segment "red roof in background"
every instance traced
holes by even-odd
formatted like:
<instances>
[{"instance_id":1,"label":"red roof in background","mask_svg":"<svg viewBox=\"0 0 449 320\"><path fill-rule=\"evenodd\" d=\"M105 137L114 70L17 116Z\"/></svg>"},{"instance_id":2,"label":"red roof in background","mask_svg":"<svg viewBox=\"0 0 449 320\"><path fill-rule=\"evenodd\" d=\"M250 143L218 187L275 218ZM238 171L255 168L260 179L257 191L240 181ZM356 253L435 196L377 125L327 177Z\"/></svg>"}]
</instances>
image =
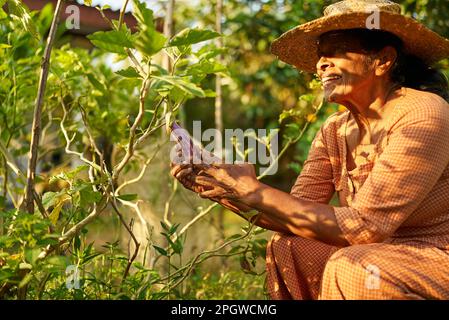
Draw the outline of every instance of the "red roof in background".
<instances>
[{"instance_id":1,"label":"red roof in background","mask_svg":"<svg viewBox=\"0 0 449 320\"><path fill-rule=\"evenodd\" d=\"M70 30L67 32L71 33L85 35L98 31L105 31L111 29L108 23L104 19L100 13L96 8L79 4L74 1L67 1L63 5L61 20L65 19L70 15L65 12L65 8L70 5L75 5L79 7L80 11L80 30ZM52 3L54 9L56 6L57 0L21 0L32 10L40 10L48 3ZM127 12L124 17L124 22L132 31L136 31L137 22L133 15ZM103 11L106 17L111 20L119 20L120 11L114 11L107 9Z\"/></svg>"},{"instance_id":2,"label":"red roof in background","mask_svg":"<svg viewBox=\"0 0 449 320\"><path fill-rule=\"evenodd\" d=\"M67 30L66 33L71 35L71 41L72 45L88 48L93 48L92 44L85 36L94 32L111 30L111 28L107 21L103 18L100 12L94 7L87 6L80 4L73 0L67 0L63 4L63 8L61 16L61 22L70 15L65 12L68 5L76 5L80 10L80 29ZM48 3L52 3L55 9L58 0L21 0L31 11L40 10ZM133 32L137 30L137 22L133 15L129 12L124 14L124 22L131 30ZM110 9L107 9L103 11L105 16L110 20L119 20L120 10L114 11ZM159 32L163 32L163 18L156 18L156 28Z\"/></svg>"}]
</instances>

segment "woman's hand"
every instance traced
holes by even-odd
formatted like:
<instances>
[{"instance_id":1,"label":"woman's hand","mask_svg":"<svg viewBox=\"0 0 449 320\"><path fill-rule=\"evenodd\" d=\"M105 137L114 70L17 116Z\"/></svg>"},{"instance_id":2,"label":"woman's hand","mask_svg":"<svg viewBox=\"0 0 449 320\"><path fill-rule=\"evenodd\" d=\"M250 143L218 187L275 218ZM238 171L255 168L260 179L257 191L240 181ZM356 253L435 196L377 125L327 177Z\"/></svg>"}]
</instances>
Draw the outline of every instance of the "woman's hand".
<instances>
[{"instance_id":1,"label":"woman's hand","mask_svg":"<svg viewBox=\"0 0 449 320\"><path fill-rule=\"evenodd\" d=\"M195 175L192 164L179 164L171 163L171 169L170 174L180 182L185 188L190 190L196 193L200 193L206 190L203 186L194 183Z\"/></svg>"},{"instance_id":2,"label":"woman's hand","mask_svg":"<svg viewBox=\"0 0 449 320\"><path fill-rule=\"evenodd\" d=\"M177 179L184 187L198 194L203 198L207 198L218 203L236 213L249 211L252 209L240 200L256 189L259 183L256 176L254 166L248 163L235 165L219 164L201 164L199 165L187 163L171 163L171 175ZM184 158L181 149L178 145L176 148L178 158L178 162L182 162Z\"/></svg>"},{"instance_id":3,"label":"woman's hand","mask_svg":"<svg viewBox=\"0 0 449 320\"><path fill-rule=\"evenodd\" d=\"M260 184L256 176L254 166L248 163L242 164L213 164L209 165L205 164L194 165L194 167L198 169L198 173L194 178L194 184L205 187L204 191L199 193L201 197L213 199L226 199L244 204L245 204L245 199L255 192L256 192Z\"/></svg>"},{"instance_id":4,"label":"woman's hand","mask_svg":"<svg viewBox=\"0 0 449 320\"><path fill-rule=\"evenodd\" d=\"M184 187L192 191L201 195L205 191L211 189L195 183L196 175L192 164L177 164L171 163L171 175L177 179ZM247 212L253 209L241 203L224 198L220 197L202 197L207 198L213 201L218 202L219 204L236 213Z\"/></svg>"}]
</instances>

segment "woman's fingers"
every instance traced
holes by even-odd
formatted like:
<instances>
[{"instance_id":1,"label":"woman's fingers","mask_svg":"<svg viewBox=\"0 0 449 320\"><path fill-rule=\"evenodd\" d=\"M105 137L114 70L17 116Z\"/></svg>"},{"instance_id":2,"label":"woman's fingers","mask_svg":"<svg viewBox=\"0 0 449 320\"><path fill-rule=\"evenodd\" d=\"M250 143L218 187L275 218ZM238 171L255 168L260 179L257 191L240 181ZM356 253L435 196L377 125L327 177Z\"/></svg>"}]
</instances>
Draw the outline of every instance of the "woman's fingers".
<instances>
[{"instance_id":1,"label":"woman's fingers","mask_svg":"<svg viewBox=\"0 0 449 320\"><path fill-rule=\"evenodd\" d=\"M179 172L180 171L189 167L191 167L191 165L189 164L179 164L171 163L172 169L170 171L171 175L175 177Z\"/></svg>"},{"instance_id":2,"label":"woman's fingers","mask_svg":"<svg viewBox=\"0 0 449 320\"><path fill-rule=\"evenodd\" d=\"M219 184L220 183L216 180L212 178L204 176L195 176L194 179L194 183L205 186L210 187L217 187Z\"/></svg>"},{"instance_id":3,"label":"woman's fingers","mask_svg":"<svg viewBox=\"0 0 449 320\"><path fill-rule=\"evenodd\" d=\"M179 180L183 180L189 178L189 176L193 171L191 167L187 167L189 168L182 169L177 172L175 176L175 178Z\"/></svg>"},{"instance_id":4,"label":"woman's fingers","mask_svg":"<svg viewBox=\"0 0 449 320\"><path fill-rule=\"evenodd\" d=\"M214 165L215 164L195 164L196 169L200 170L199 171L199 174L204 173L208 174L209 175L214 176L217 174L218 170Z\"/></svg>"},{"instance_id":5,"label":"woman's fingers","mask_svg":"<svg viewBox=\"0 0 449 320\"><path fill-rule=\"evenodd\" d=\"M200 197L205 198L220 198L225 194L226 194L225 190L224 190L221 188L216 188L208 190L199 193Z\"/></svg>"}]
</instances>

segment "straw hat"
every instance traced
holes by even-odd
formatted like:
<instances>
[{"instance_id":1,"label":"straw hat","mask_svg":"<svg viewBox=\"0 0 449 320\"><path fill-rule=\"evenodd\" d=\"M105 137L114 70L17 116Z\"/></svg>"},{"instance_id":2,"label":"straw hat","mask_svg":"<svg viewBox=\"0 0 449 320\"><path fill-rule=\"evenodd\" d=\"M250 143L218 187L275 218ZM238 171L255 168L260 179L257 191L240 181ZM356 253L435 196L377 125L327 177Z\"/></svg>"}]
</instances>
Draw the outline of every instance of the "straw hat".
<instances>
[{"instance_id":1,"label":"straw hat","mask_svg":"<svg viewBox=\"0 0 449 320\"><path fill-rule=\"evenodd\" d=\"M411 18L401 15L401 9L399 5L389 0L344 0L328 6L324 11L324 16L304 24L298 26L283 34L271 44L271 52L279 57L279 59L301 70L312 73L316 73L316 64L319 59L317 52L317 40L320 35L328 31L361 28L374 28L390 32L402 39L405 51L418 57L431 64L449 56L449 41ZM374 26L376 13L379 24Z\"/></svg>"}]
</instances>

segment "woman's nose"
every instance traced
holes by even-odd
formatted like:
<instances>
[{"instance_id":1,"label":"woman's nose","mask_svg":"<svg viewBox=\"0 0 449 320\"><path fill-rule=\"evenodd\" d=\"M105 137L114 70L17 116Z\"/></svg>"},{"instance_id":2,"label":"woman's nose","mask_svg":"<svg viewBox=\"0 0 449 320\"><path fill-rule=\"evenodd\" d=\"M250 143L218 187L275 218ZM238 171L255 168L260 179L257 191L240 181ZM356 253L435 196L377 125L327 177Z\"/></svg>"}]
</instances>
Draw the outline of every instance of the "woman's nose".
<instances>
[{"instance_id":1,"label":"woman's nose","mask_svg":"<svg viewBox=\"0 0 449 320\"><path fill-rule=\"evenodd\" d=\"M327 58L323 56L321 56L316 65L317 73L321 73L325 72L328 67L333 66L332 62Z\"/></svg>"}]
</instances>

